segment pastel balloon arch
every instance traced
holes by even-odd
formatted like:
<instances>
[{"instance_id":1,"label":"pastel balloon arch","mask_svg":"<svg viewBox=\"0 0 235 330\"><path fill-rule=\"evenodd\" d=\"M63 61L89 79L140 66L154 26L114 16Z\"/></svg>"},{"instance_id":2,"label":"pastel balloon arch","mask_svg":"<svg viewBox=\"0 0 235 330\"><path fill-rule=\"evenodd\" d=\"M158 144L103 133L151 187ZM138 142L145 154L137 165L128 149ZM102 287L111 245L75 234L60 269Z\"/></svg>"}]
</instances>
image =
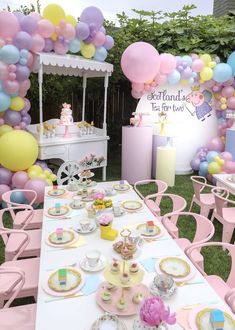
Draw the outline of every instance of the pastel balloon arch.
<instances>
[{"instance_id":1,"label":"pastel balloon arch","mask_svg":"<svg viewBox=\"0 0 235 330\"><path fill-rule=\"evenodd\" d=\"M47 167L45 162L36 161L38 154L38 146L36 141L30 134L25 131L26 127L32 121L29 112L31 106L26 94L30 87L30 72L37 70L37 52L54 52L62 56L68 52L80 55L88 59L93 59L99 61L104 61L108 54L108 50L114 46L114 41L112 37L106 34L103 15L99 8L92 6L86 8L82 11L79 23L73 15L68 15L64 12L63 8L56 4L51 4L44 8L42 16L35 12L25 15L19 12L0 11L0 165L0 202L3 193L13 188L32 188L37 190L39 196L43 197L44 186L52 184L57 178ZM24 196L18 194L16 200L21 203L25 200ZM41 202L43 198L39 198L36 202Z\"/></svg>"},{"instance_id":2,"label":"pastel balloon arch","mask_svg":"<svg viewBox=\"0 0 235 330\"><path fill-rule=\"evenodd\" d=\"M222 63L218 57L207 54L193 54L181 56L176 56L166 53L160 54L152 45L145 42L135 42L127 47L123 53L121 59L121 66L124 74L132 82L132 96L137 99L143 95L154 91L157 87L165 84L174 85L178 84L194 86L199 84L203 87L210 90L214 97L214 107L218 120L218 135L210 140L205 147L202 147L197 150L195 156L191 162L192 169L199 172L199 174L212 180L212 174L224 172L231 173L235 173L235 164L229 151L224 153L226 133L226 129L232 126L235 115L235 51L230 54L226 63Z\"/></svg>"}]
</instances>

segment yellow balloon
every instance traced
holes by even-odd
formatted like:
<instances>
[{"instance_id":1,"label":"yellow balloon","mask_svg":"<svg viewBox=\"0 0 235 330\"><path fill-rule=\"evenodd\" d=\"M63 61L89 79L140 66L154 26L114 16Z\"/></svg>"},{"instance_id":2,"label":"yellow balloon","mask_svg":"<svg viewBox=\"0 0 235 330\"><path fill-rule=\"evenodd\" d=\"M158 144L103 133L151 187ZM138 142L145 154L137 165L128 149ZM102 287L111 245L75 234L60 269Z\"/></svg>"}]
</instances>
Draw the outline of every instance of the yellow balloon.
<instances>
[{"instance_id":1,"label":"yellow balloon","mask_svg":"<svg viewBox=\"0 0 235 330\"><path fill-rule=\"evenodd\" d=\"M14 129L10 126L5 124L5 125L0 126L0 137L6 133L7 133L13 130Z\"/></svg>"},{"instance_id":2,"label":"yellow balloon","mask_svg":"<svg viewBox=\"0 0 235 330\"><path fill-rule=\"evenodd\" d=\"M56 41L57 39L58 34L56 33L54 33L51 37L52 41Z\"/></svg>"},{"instance_id":3,"label":"yellow balloon","mask_svg":"<svg viewBox=\"0 0 235 330\"><path fill-rule=\"evenodd\" d=\"M211 56L208 54L204 54L200 56L200 59L207 65L212 61Z\"/></svg>"},{"instance_id":4,"label":"yellow balloon","mask_svg":"<svg viewBox=\"0 0 235 330\"><path fill-rule=\"evenodd\" d=\"M83 41L82 43L81 50L81 54L86 58L92 58L94 56L95 52L95 47L92 43L88 44L85 44Z\"/></svg>"},{"instance_id":5,"label":"yellow balloon","mask_svg":"<svg viewBox=\"0 0 235 330\"><path fill-rule=\"evenodd\" d=\"M45 181L47 182L49 186L52 186L53 184L51 180L47 178Z\"/></svg>"},{"instance_id":6,"label":"yellow balloon","mask_svg":"<svg viewBox=\"0 0 235 330\"><path fill-rule=\"evenodd\" d=\"M56 26L57 25L59 25L60 21L64 19L65 19L65 13L62 7L56 4L50 4L44 8L43 14L43 18L47 19Z\"/></svg>"},{"instance_id":7,"label":"yellow balloon","mask_svg":"<svg viewBox=\"0 0 235 330\"><path fill-rule=\"evenodd\" d=\"M51 173L49 170L44 170L44 172L43 172L46 176L48 179L50 177Z\"/></svg>"},{"instance_id":8,"label":"yellow balloon","mask_svg":"<svg viewBox=\"0 0 235 330\"><path fill-rule=\"evenodd\" d=\"M46 180L47 178L47 176L43 173L39 173L38 176L38 178Z\"/></svg>"},{"instance_id":9,"label":"yellow balloon","mask_svg":"<svg viewBox=\"0 0 235 330\"><path fill-rule=\"evenodd\" d=\"M49 179L53 182L57 180L57 176L55 174L51 174L49 178Z\"/></svg>"},{"instance_id":10,"label":"yellow balloon","mask_svg":"<svg viewBox=\"0 0 235 330\"><path fill-rule=\"evenodd\" d=\"M208 65L210 68L214 68L216 66L216 62L214 61L212 61L208 63Z\"/></svg>"},{"instance_id":11,"label":"yellow balloon","mask_svg":"<svg viewBox=\"0 0 235 330\"><path fill-rule=\"evenodd\" d=\"M188 84L188 80L184 79L179 81L181 82L180 83L183 85L187 85Z\"/></svg>"},{"instance_id":12,"label":"yellow balloon","mask_svg":"<svg viewBox=\"0 0 235 330\"><path fill-rule=\"evenodd\" d=\"M11 102L10 109L16 111L20 111L24 108L25 102L24 104L24 99L22 97L18 96L14 97L11 100Z\"/></svg>"},{"instance_id":13,"label":"yellow balloon","mask_svg":"<svg viewBox=\"0 0 235 330\"><path fill-rule=\"evenodd\" d=\"M33 165L29 167L27 171L29 173L33 171L34 172L38 174L42 173L43 172L42 168L38 165Z\"/></svg>"},{"instance_id":14,"label":"yellow balloon","mask_svg":"<svg viewBox=\"0 0 235 330\"><path fill-rule=\"evenodd\" d=\"M222 103L226 103L227 101L228 100L224 97L221 97L220 102Z\"/></svg>"},{"instance_id":15,"label":"yellow balloon","mask_svg":"<svg viewBox=\"0 0 235 330\"><path fill-rule=\"evenodd\" d=\"M208 168L208 172L211 174L217 174L221 172L222 168L217 162L213 161L214 162L209 163Z\"/></svg>"},{"instance_id":16,"label":"yellow balloon","mask_svg":"<svg viewBox=\"0 0 235 330\"><path fill-rule=\"evenodd\" d=\"M68 23L72 25L74 28L76 26L77 22L77 21L74 16L70 15L66 15L65 19L66 23Z\"/></svg>"},{"instance_id":17,"label":"yellow balloon","mask_svg":"<svg viewBox=\"0 0 235 330\"><path fill-rule=\"evenodd\" d=\"M223 110L226 110L227 109L227 105L225 104L221 104L220 108Z\"/></svg>"},{"instance_id":18,"label":"yellow balloon","mask_svg":"<svg viewBox=\"0 0 235 330\"><path fill-rule=\"evenodd\" d=\"M213 71L212 69L208 67L204 67L200 73L200 78L205 81L206 81L210 80L213 76Z\"/></svg>"},{"instance_id":19,"label":"yellow balloon","mask_svg":"<svg viewBox=\"0 0 235 330\"><path fill-rule=\"evenodd\" d=\"M33 170L29 172L28 175L30 179L33 179L38 178L39 173Z\"/></svg>"},{"instance_id":20,"label":"yellow balloon","mask_svg":"<svg viewBox=\"0 0 235 330\"><path fill-rule=\"evenodd\" d=\"M3 135L0 139L0 162L3 166L12 171L19 171L28 169L36 160L38 156L38 144L35 138L29 133L25 131L21 130L13 130Z\"/></svg>"}]
</instances>

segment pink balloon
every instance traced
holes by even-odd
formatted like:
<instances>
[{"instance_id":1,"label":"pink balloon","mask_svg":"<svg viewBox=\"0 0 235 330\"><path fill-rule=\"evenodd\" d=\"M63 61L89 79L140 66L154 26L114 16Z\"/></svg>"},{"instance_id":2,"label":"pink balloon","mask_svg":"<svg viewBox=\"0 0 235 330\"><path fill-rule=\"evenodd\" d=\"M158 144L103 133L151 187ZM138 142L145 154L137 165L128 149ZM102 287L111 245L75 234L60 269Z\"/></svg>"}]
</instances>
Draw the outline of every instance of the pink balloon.
<instances>
[{"instance_id":1,"label":"pink balloon","mask_svg":"<svg viewBox=\"0 0 235 330\"><path fill-rule=\"evenodd\" d=\"M224 159L226 161L232 161L233 157L232 154L226 151L225 151L220 154L220 158Z\"/></svg>"},{"instance_id":2,"label":"pink balloon","mask_svg":"<svg viewBox=\"0 0 235 330\"><path fill-rule=\"evenodd\" d=\"M57 41L54 44L54 49L55 53L60 54L58 55L63 55L67 53L68 49L68 46L63 45L61 42Z\"/></svg>"},{"instance_id":3,"label":"pink balloon","mask_svg":"<svg viewBox=\"0 0 235 330\"><path fill-rule=\"evenodd\" d=\"M37 52L38 52L42 51L45 45L45 41L44 40L41 36L42 35L35 33L37 34L32 35L32 45L31 50L36 53Z\"/></svg>"},{"instance_id":4,"label":"pink balloon","mask_svg":"<svg viewBox=\"0 0 235 330\"><path fill-rule=\"evenodd\" d=\"M5 62L0 61L0 80L6 80L8 76L8 68L7 64L3 63Z\"/></svg>"},{"instance_id":5,"label":"pink balloon","mask_svg":"<svg viewBox=\"0 0 235 330\"><path fill-rule=\"evenodd\" d=\"M219 136L215 136L217 137L213 137L208 143L207 146L208 150L213 151L211 150L215 151L222 152L224 151L224 147L225 147L223 142Z\"/></svg>"},{"instance_id":6,"label":"pink balloon","mask_svg":"<svg viewBox=\"0 0 235 330\"><path fill-rule=\"evenodd\" d=\"M16 65L12 64L10 64L8 68L8 71L11 72L16 72L16 68L17 69Z\"/></svg>"},{"instance_id":7,"label":"pink balloon","mask_svg":"<svg viewBox=\"0 0 235 330\"><path fill-rule=\"evenodd\" d=\"M42 179L29 179L24 186L24 189L28 189L33 190L37 193L37 197L35 202L38 203L42 203L44 199L44 197L45 187L48 185L46 181ZM31 195L30 193L25 193L25 197L30 199Z\"/></svg>"},{"instance_id":8,"label":"pink balloon","mask_svg":"<svg viewBox=\"0 0 235 330\"><path fill-rule=\"evenodd\" d=\"M46 19L43 19L38 22L38 33L44 38L48 38L52 36L55 31L55 27L54 26L50 21Z\"/></svg>"},{"instance_id":9,"label":"pink balloon","mask_svg":"<svg viewBox=\"0 0 235 330\"><path fill-rule=\"evenodd\" d=\"M165 84L167 80L167 76L162 74L158 74L154 79L155 82L159 85L163 85Z\"/></svg>"},{"instance_id":10,"label":"pink balloon","mask_svg":"<svg viewBox=\"0 0 235 330\"><path fill-rule=\"evenodd\" d=\"M11 190L9 186L4 184L0 184L0 203L2 200L2 195L6 192Z\"/></svg>"},{"instance_id":11,"label":"pink balloon","mask_svg":"<svg viewBox=\"0 0 235 330\"><path fill-rule=\"evenodd\" d=\"M93 40L93 44L97 47L98 47L102 46L105 42L106 38L104 33L100 31L98 31L95 36Z\"/></svg>"},{"instance_id":12,"label":"pink balloon","mask_svg":"<svg viewBox=\"0 0 235 330\"><path fill-rule=\"evenodd\" d=\"M1 38L0 39L0 48L4 46L5 45L5 41Z\"/></svg>"},{"instance_id":13,"label":"pink balloon","mask_svg":"<svg viewBox=\"0 0 235 330\"><path fill-rule=\"evenodd\" d=\"M227 104L228 108L233 109L235 109L235 96L231 96L233 97L229 97L227 101Z\"/></svg>"},{"instance_id":14,"label":"pink balloon","mask_svg":"<svg viewBox=\"0 0 235 330\"><path fill-rule=\"evenodd\" d=\"M16 74L12 72L11 71L8 75L8 79L12 81L16 79Z\"/></svg>"},{"instance_id":15,"label":"pink balloon","mask_svg":"<svg viewBox=\"0 0 235 330\"><path fill-rule=\"evenodd\" d=\"M26 183L29 179L29 178L26 172L24 171L19 171L15 173L14 173L12 177L12 183L14 187L19 189L23 189Z\"/></svg>"},{"instance_id":16,"label":"pink balloon","mask_svg":"<svg viewBox=\"0 0 235 330\"><path fill-rule=\"evenodd\" d=\"M29 50L28 54L27 65L30 69L33 63L33 55Z\"/></svg>"},{"instance_id":17,"label":"pink balloon","mask_svg":"<svg viewBox=\"0 0 235 330\"><path fill-rule=\"evenodd\" d=\"M31 86L31 83L29 79L27 79L19 83L21 88L26 89L24 90L28 90Z\"/></svg>"},{"instance_id":18,"label":"pink balloon","mask_svg":"<svg viewBox=\"0 0 235 330\"><path fill-rule=\"evenodd\" d=\"M0 126L4 125L5 122L3 118L0 118Z\"/></svg>"},{"instance_id":19,"label":"pink balloon","mask_svg":"<svg viewBox=\"0 0 235 330\"><path fill-rule=\"evenodd\" d=\"M148 93L149 91L150 93L151 87L151 86L147 84L145 84L144 87L144 91Z\"/></svg>"},{"instance_id":20,"label":"pink balloon","mask_svg":"<svg viewBox=\"0 0 235 330\"><path fill-rule=\"evenodd\" d=\"M204 67L204 63L201 59L197 59L193 61L192 66L192 70L196 72L200 72Z\"/></svg>"},{"instance_id":21,"label":"pink balloon","mask_svg":"<svg viewBox=\"0 0 235 330\"><path fill-rule=\"evenodd\" d=\"M145 42L135 42L126 48L122 55L121 60L121 65L123 72L128 79L133 82L144 83L148 81L153 79L159 72L160 64L159 55L156 49L151 45Z\"/></svg>"},{"instance_id":22,"label":"pink balloon","mask_svg":"<svg viewBox=\"0 0 235 330\"><path fill-rule=\"evenodd\" d=\"M25 122L20 122L20 124L19 125L21 129L25 129L27 125Z\"/></svg>"},{"instance_id":23,"label":"pink balloon","mask_svg":"<svg viewBox=\"0 0 235 330\"><path fill-rule=\"evenodd\" d=\"M132 89L136 91L137 92L142 92L144 89L144 84L142 83L137 83L133 82L132 85Z\"/></svg>"},{"instance_id":24,"label":"pink balloon","mask_svg":"<svg viewBox=\"0 0 235 330\"><path fill-rule=\"evenodd\" d=\"M228 161L225 161L223 169L224 172L229 173L235 173L235 162L227 160Z\"/></svg>"},{"instance_id":25,"label":"pink balloon","mask_svg":"<svg viewBox=\"0 0 235 330\"><path fill-rule=\"evenodd\" d=\"M76 32L74 27L70 24L66 24L65 30L64 28L61 32L61 33L64 38L70 41L75 38L75 36Z\"/></svg>"},{"instance_id":26,"label":"pink balloon","mask_svg":"<svg viewBox=\"0 0 235 330\"><path fill-rule=\"evenodd\" d=\"M6 80L3 85L4 85L4 89L7 94L14 94L18 93L19 89L19 85L18 81L14 80L13 81L9 80Z\"/></svg>"},{"instance_id":27,"label":"pink balloon","mask_svg":"<svg viewBox=\"0 0 235 330\"><path fill-rule=\"evenodd\" d=\"M234 77L231 78L222 84L225 86L229 86L233 85L234 81Z\"/></svg>"},{"instance_id":28,"label":"pink balloon","mask_svg":"<svg viewBox=\"0 0 235 330\"><path fill-rule=\"evenodd\" d=\"M0 11L0 37L5 38L5 39L14 37L16 33L20 30L20 26L18 21L16 17L11 13L7 11Z\"/></svg>"},{"instance_id":29,"label":"pink balloon","mask_svg":"<svg viewBox=\"0 0 235 330\"><path fill-rule=\"evenodd\" d=\"M166 53L164 53L160 55L160 73L163 74L170 74L176 67L177 63L176 59L173 55Z\"/></svg>"},{"instance_id":30,"label":"pink balloon","mask_svg":"<svg viewBox=\"0 0 235 330\"><path fill-rule=\"evenodd\" d=\"M223 88L221 92L221 95L224 97L228 98L233 96L234 92L234 88L231 86L227 86Z\"/></svg>"},{"instance_id":31,"label":"pink balloon","mask_svg":"<svg viewBox=\"0 0 235 330\"><path fill-rule=\"evenodd\" d=\"M138 92L132 89L131 94L133 98L137 98L135 99L141 98L142 94L142 92Z\"/></svg>"}]
</instances>

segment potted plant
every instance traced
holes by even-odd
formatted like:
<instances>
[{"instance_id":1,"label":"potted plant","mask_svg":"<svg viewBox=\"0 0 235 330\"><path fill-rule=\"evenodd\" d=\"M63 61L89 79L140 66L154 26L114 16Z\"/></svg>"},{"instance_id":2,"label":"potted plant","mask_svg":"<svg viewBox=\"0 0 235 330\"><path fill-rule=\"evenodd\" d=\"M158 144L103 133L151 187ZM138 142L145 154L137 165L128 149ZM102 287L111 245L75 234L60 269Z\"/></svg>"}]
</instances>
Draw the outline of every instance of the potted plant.
<instances>
[{"instance_id":1,"label":"potted plant","mask_svg":"<svg viewBox=\"0 0 235 330\"><path fill-rule=\"evenodd\" d=\"M140 310L140 313L139 318L136 319L134 323L134 329L143 330L164 330L168 329L168 324L175 324L176 322L175 314L170 314L170 309L164 305L164 303L160 297L156 296L157 297L152 297L145 300Z\"/></svg>"}]
</instances>

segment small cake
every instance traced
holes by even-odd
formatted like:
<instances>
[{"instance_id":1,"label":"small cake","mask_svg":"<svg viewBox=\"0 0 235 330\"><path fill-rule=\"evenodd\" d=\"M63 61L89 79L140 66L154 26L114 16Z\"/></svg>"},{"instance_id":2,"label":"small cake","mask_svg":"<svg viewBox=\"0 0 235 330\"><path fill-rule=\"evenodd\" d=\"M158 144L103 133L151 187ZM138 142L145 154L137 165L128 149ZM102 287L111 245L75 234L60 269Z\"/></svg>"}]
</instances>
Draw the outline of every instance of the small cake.
<instances>
[{"instance_id":1,"label":"small cake","mask_svg":"<svg viewBox=\"0 0 235 330\"><path fill-rule=\"evenodd\" d=\"M146 232L152 234L154 231L154 222L152 221L147 221L146 224Z\"/></svg>"},{"instance_id":2,"label":"small cake","mask_svg":"<svg viewBox=\"0 0 235 330\"><path fill-rule=\"evenodd\" d=\"M224 322L225 320L223 312L215 309L210 312L210 320L212 327L213 330L220 330L224 329Z\"/></svg>"},{"instance_id":3,"label":"small cake","mask_svg":"<svg viewBox=\"0 0 235 330\"><path fill-rule=\"evenodd\" d=\"M116 260L114 260L111 265L111 272L114 273L118 273L120 270L120 265L118 261Z\"/></svg>"},{"instance_id":4,"label":"small cake","mask_svg":"<svg viewBox=\"0 0 235 330\"><path fill-rule=\"evenodd\" d=\"M111 301L111 293L107 291L104 291L101 296L102 300L106 303L110 303Z\"/></svg>"},{"instance_id":5,"label":"small cake","mask_svg":"<svg viewBox=\"0 0 235 330\"><path fill-rule=\"evenodd\" d=\"M117 303L117 309L121 310L125 310L127 306L126 302L124 298L120 298Z\"/></svg>"},{"instance_id":6,"label":"small cake","mask_svg":"<svg viewBox=\"0 0 235 330\"><path fill-rule=\"evenodd\" d=\"M58 276L59 284L62 285L66 285L67 279L67 270L65 269L59 269L58 272Z\"/></svg>"},{"instance_id":7,"label":"small cake","mask_svg":"<svg viewBox=\"0 0 235 330\"><path fill-rule=\"evenodd\" d=\"M138 304L142 302L144 298L144 295L141 293L138 293L134 294L134 295L132 299L133 303Z\"/></svg>"},{"instance_id":8,"label":"small cake","mask_svg":"<svg viewBox=\"0 0 235 330\"><path fill-rule=\"evenodd\" d=\"M117 285L116 287L115 285L111 283L107 283L106 288L107 290L112 291L116 290L117 289Z\"/></svg>"},{"instance_id":9,"label":"small cake","mask_svg":"<svg viewBox=\"0 0 235 330\"><path fill-rule=\"evenodd\" d=\"M121 251L121 255L124 260L128 260L133 258L133 252L129 250L127 246L126 246L122 248Z\"/></svg>"},{"instance_id":10,"label":"small cake","mask_svg":"<svg viewBox=\"0 0 235 330\"><path fill-rule=\"evenodd\" d=\"M139 272L139 265L136 263L132 263L129 268L129 270L131 274L135 274Z\"/></svg>"},{"instance_id":11,"label":"small cake","mask_svg":"<svg viewBox=\"0 0 235 330\"><path fill-rule=\"evenodd\" d=\"M132 243L129 243L125 246L127 246L128 250L134 254L135 253L137 249L136 248L136 244Z\"/></svg>"},{"instance_id":12,"label":"small cake","mask_svg":"<svg viewBox=\"0 0 235 330\"><path fill-rule=\"evenodd\" d=\"M59 203L55 203L55 210L56 214L60 214L61 208L61 204Z\"/></svg>"},{"instance_id":13,"label":"small cake","mask_svg":"<svg viewBox=\"0 0 235 330\"><path fill-rule=\"evenodd\" d=\"M56 236L58 241L62 241L63 237L63 232L64 232L63 228L57 228L56 231Z\"/></svg>"},{"instance_id":14,"label":"small cake","mask_svg":"<svg viewBox=\"0 0 235 330\"><path fill-rule=\"evenodd\" d=\"M123 241L119 241L113 244L113 246L114 250L118 253L121 253L121 251L123 247L124 244Z\"/></svg>"},{"instance_id":15,"label":"small cake","mask_svg":"<svg viewBox=\"0 0 235 330\"><path fill-rule=\"evenodd\" d=\"M123 275L122 273L120 279L122 284L128 284L130 280L130 275L128 273L124 272Z\"/></svg>"},{"instance_id":16,"label":"small cake","mask_svg":"<svg viewBox=\"0 0 235 330\"><path fill-rule=\"evenodd\" d=\"M91 175L91 171L89 170L84 170L81 174L82 177L90 177Z\"/></svg>"},{"instance_id":17,"label":"small cake","mask_svg":"<svg viewBox=\"0 0 235 330\"><path fill-rule=\"evenodd\" d=\"M63 125L71 125L73 123L73 119L72 114L71 105L66 103L63 103L63 107L60 115L60 124Z\"/></svg>"}]
</instances>

